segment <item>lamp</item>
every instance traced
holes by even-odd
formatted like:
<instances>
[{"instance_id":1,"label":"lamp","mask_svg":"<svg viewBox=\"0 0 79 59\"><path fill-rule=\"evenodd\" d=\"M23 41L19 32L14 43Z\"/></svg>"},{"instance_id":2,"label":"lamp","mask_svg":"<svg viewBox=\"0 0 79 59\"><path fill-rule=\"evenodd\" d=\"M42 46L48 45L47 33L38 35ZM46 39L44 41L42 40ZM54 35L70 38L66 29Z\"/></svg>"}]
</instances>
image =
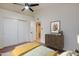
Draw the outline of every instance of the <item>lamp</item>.
<instances>
[{"instance_id":1,"label":"lamp","mask_svg":"<svg viewBox=\"0 0 79 59\"><path fill-rule=\"evenodd\" d=\"M77 35L77 42L79 45L79 35Z\"/></svg>"},{"instance_id":2,"label":"lamp","mask_svg":"<svg viewBox=\"0 0 79 59\"><path fill-rule=\"evenodd\" d=\"M77 35L77 44L79 45L79 35ZM79 54L79 47L76 49L76 53L77 51Z\"/></svg>"}]
</instances>

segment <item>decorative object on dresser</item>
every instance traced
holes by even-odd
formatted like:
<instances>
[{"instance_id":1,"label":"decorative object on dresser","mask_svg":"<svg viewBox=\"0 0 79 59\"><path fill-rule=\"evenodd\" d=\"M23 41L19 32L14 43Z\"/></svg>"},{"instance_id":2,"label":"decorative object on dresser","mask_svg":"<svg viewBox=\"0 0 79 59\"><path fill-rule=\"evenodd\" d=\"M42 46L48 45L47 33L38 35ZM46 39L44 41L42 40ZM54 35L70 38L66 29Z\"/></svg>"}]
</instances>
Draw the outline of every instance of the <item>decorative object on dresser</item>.
<instances>
[{"instance_id":1,"label":"decorative object on dresser","mask_svg":"<svg viewBox=\"0 0 79 59\"><path fill-rule=\"evenodd\" d=\"M45 34L45 45L48 47L54 48L59 50L63 50L64 46L64 36L62 32L61 32L57 34Z\"/></svg>"}]
</instances>

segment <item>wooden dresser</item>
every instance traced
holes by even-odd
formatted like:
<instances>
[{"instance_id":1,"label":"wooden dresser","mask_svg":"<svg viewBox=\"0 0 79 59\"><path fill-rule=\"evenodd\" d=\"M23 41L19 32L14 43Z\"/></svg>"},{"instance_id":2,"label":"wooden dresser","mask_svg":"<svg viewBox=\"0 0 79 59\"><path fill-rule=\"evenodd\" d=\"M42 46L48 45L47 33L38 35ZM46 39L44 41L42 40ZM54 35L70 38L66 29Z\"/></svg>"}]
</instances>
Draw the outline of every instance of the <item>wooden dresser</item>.
<instances>
[{"instance_id":1,"label":"wooden dresser","mask_svg":"<svg viewBox=\"0 0 79 59\"><path fill-rule=\"evenodd\" d=\"M45 45L49 47L61 50L63 50L64 46L64 35L59 35L49 34L45 34Z\"/></svg>"}]
</instances>

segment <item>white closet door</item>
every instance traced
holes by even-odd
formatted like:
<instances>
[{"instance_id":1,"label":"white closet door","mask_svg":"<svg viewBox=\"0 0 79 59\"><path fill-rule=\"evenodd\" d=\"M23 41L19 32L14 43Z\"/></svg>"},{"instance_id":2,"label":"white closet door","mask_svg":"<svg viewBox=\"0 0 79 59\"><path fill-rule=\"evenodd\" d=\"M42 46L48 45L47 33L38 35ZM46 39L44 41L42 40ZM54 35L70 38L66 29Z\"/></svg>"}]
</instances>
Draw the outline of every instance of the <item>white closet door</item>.
<instances>
[{"instance_id":1,"label":"white closet door","mask_svg":"<svg viewBox=\"0 0 79 59\"><path fill-rule=\"evenodd\" d=\"M28 33L26 32L28 32L27 28L28 30L27 23L23 21L18 21L18 28L17 26L18 30L18 42L21 43L26 42L28 38Z\"/></svg>"},{"instance_id":2,"label":"white closet door","mask_svg":"<svg viewBox=\"0 0 79 59\"><path fill-rule=\"evenodd\" d=\"M5 19L3 22L3 28L4 26L3 30L4 28L4 34L3 32L4 38L3 36L4 44L5 46L9 46L12 45L17 44L17 20L10 20L6 19L8 20Z\"/></svg>"},{"instance_id":3,"label":"white closet door","mask_svg":"<svg viewBox=\"0 0 79 59\"><path fill-rule=\"evenodd\" d=\"M24 32L23 30L24 34L24 42L30 41L29 38L29 26L28 22L25 22L23 23L24 27Z\"/></svg>"},{"instance_id":4,"label":"white closet door","mask_svg":"<svg viewBox=\"0 0 79 59\"><path fill-rule=\"evenodd\" d=\"M3 24L2 25L3 22L1 18L0 19L0 48L3 48L3 42L2 44L3 40L3 26L2 28Z\"/></svg>"},{"instance_id":5,"label":"white closet door","mask_svg":"<svg viewBox=\"0 0 79 59\"><path fill-rule=\"evenodd\" d=\"M36 39L36 22L35 21L31 21L30 24L30 40L33 41Z\"/></svg>"}]
</instances>

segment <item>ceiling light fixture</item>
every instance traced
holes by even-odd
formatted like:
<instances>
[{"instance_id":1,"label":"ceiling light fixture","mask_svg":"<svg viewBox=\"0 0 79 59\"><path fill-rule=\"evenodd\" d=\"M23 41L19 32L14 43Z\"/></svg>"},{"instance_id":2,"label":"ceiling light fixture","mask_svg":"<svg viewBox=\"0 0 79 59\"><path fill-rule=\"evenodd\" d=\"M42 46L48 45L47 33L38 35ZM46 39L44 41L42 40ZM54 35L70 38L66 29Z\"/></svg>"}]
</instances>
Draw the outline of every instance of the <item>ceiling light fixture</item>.
<instances>
[{"instance_id":1,"label":"ceiling light fixture","mask_svg":"<svg viewBox=\"0 0 79 59\"><path fill-rule=\"evenodd\" d=\"M29 9L29 7L27 6L25 6L25 9Z\"/></svg>"}]
</instances>

